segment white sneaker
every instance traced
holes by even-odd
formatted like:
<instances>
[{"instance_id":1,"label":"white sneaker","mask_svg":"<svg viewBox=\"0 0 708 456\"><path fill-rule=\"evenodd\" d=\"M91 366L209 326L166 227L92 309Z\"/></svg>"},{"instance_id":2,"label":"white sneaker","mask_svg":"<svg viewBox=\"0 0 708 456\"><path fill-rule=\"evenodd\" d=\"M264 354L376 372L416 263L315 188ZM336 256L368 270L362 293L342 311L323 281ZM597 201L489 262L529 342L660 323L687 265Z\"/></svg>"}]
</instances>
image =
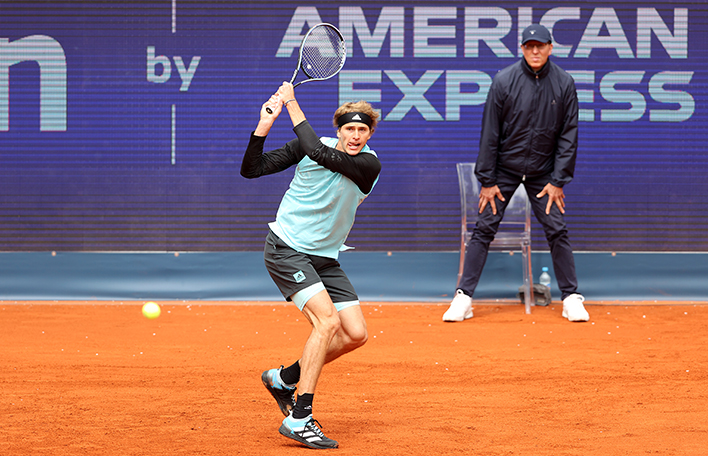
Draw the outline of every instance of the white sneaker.
<instances>
[{"instance_id":1,"label":"white sneaker","mask_svg":"<svg viewBox=\"0 0 708 456\"><path fill-rule=\"evenodd\" d=\"M457 290L456 294L450 305L449 309L443 314L443 321L452 322L465 320L473 317L473 312L471 306L472 298L468 296L461 290Z\"/></svg>"},{"instance_id":2,"label":"white sneaker","mask_svg":"<svg viewBox=\"0 0 708 456\"><path fill-rule=\"evenodd\" d=\"M589 315L583 305L584 297L579 294L575 293L570 295L563 300L563 307L562 316L572 322L585 322L589 320Z\"/></svg>"}]
</instances>

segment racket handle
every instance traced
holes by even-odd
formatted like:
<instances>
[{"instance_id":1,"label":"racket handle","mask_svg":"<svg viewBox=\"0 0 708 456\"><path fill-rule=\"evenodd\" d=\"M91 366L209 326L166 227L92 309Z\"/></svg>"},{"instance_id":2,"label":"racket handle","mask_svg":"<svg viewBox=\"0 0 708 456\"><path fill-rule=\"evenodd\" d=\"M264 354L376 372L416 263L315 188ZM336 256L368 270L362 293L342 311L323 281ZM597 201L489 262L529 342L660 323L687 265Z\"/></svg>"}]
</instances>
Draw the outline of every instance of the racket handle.
<instances>
[{"instance_id":1,"label":"racket handle","mask_svg":"<svg viewBox=\"0 0 708 456\"><path fill-rule=\"evenodd\" d=\"M265 109L268 114L273 114L273 111L271 107L267 106L266 107Z\"/></svg>"}]
</instances>

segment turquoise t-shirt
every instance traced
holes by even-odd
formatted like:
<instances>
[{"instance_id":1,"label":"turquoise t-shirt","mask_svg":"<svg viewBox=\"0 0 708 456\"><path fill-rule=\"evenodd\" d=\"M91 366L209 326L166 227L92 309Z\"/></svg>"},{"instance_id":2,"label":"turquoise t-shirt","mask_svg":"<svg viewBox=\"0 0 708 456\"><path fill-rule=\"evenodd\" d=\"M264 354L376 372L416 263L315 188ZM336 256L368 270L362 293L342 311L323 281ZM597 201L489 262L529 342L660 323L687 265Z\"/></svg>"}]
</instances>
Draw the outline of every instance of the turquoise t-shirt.
<instances>
[{"instance_id":1,"label":"turquoise t-shirt","mask_svg":"<svg viewBox=\"0 0 708 456\"><path fill-rule=\"evenodd\" d=\"M353 181L339 173L331 171L306 156L298 163L294 177L280 204L275 221L269 224L270 229L288 245L298 252L337 259L354 222L356 210L366 196ZM320 141L328 147L335 148L338 139L322 137ZM367 145L359 153L370 153L376 155Z\"/></svg>"}]
</instances>

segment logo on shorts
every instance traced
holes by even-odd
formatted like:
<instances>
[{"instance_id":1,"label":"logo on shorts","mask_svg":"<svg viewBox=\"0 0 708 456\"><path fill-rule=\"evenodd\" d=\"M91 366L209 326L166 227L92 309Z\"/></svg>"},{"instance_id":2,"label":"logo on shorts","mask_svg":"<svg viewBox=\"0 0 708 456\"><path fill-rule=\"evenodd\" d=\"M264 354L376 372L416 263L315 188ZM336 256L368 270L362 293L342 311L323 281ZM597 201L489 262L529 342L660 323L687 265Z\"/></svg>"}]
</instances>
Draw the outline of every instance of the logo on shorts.
<instances>
[{"instance_id":1,"label":"logo on shorts","mask_svg":"<svg viewBox=\"0 0 708 456\"><path fill-rule=\"evenodd\" d=\"M296 282L299 283L303 282L306 278L305 274L304 274L301 270L294 274L293 275L293 276Z\"/></svg>"}]
</instances>

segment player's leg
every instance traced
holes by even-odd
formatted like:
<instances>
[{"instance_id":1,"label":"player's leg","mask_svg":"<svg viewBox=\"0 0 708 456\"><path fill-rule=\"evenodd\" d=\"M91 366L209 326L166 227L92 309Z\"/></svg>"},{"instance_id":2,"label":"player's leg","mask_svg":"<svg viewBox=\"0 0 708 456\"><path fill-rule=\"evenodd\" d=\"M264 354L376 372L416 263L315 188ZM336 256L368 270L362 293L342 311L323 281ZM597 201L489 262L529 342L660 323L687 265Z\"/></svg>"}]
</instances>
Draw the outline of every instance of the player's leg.
<instances>
[{"instance_id":1,"label":"player's leg","mask_svg":"<svg viewBox=\"0 0 708 456\"><path fill-rule=\"evenodd\" d=\"M325 361L330 344L341 327L341 323L338 313L327 292L323 290L307 301L302 311L312 326L312 330L305 344L300 362L301 376L298 386L300 394L309 393L314 393L318 379Z\"/></svg>"},{"instance_id":2,"label":"player's leg","mask_svg":"<svg viewBox=\"0 0 708 456\"><path fill-rule=\"evenodd\" d=\"M331 362L341 356L358 348L365 344L368 338L367 326L360 305L357 293L338 261L327 258L318 257L313 259L313 263L337 310L340 319L341 325L328 348L325 363Z\"/></svg>"},{"instance_id":3,"label":"player's leg","mask_svg":"<svg viewBox=\"0 0 708 456\"><path fill-rule=\"evenodd\" d=\"M295 405L296 399L295 395L297 382L288 382L284 377L283 373L284 365L279 368L275 368L264 371L260 377L265 387L275 400L279 408L283 415L287 416ZM299 367L298 361L292 367Z\"/></svg>"},{"instance_id":4,"label":"player's leg","mask_svg":"<svg viewBox=\"0 0 708 456\"><path fill-rule=\"evenodd\" d=\"M326 294L324 286L317 274L309 256L298 252L291 248L272 232L268 233L264 249L264 259L266 268L283 295L288 300L292 300L301 311L309 300L322 291ZM300 379L300 362L297 361L286 368L282 367L270 369L262 373L261 379L265 387L274 398L283 414L288 417L296 402L296 386Z\"/></svg>"},{"instance_id":5,"label":"player's leg","mask_svg":"<svg viewBox=\"0 0 708 456\"><path fill-rule=\"evenodd\" d=\"M564 216L556 205L552 205L549 214L545 213L549 196L545 195L541 198L536 197L550 180L550 175L546 177L525 182L526 189L534 214L542 226L550 249L556 280L561 291L561 298L563 302L563 316L571 321L589 321L589 315L583 305L584 297L577 292L578 285L572 248L569 238Z\"/></svg>"},{"instance_id":6,"label":"player's leg","mask_svg":"<svg viewBox=\"0 0 708 456\"><path fill-rule=\"evenodd\" d=\"M283 295L288 300L292 300L303 313L312 326L311 334L305 345L301 359L287 369L301 371L299 376L288 372L283 373L282 369L272 369L263 373L262 377L263 383L276 400L281 410L286 416L278 430L281 434L312 448L337 448L339 443L324 436L311 414L314 391L330 343L340 326L339 318L330 298L312 263L312 257L298 252L291 248L272 232L268 233L264 249L264 259L267 270ZM295 385L284 384L283 376L291 382L298 382L302 392L294 403Z\"/></svg>"},{"instance_id":7,"label":"player's leg","mask_svg":"<svg viewBox=\"0 0 708 456\"><path fill-rule=\"evenodd\" d=\"M279 430L280 433L312 448L336 448L339 443L326 437L319 427L319 423L312 416L312 405L316 384L324 364L363 345L367 338L366 324L357 299L333 304L328 292L323 290L308 299L302 309L303 313L311 323L313 328L300 361L292 366L300 371L299 384L299 395L290 415L285 418ZM338 278L333 280L331 271L325 274L330 284L335 283L333 291L337 297L345 296L349 299L356 298L353 288L341 270L333 274ZM293 300L297 305L309 290L305 289L293 296ZM331 341L325 348L323 342L327 340ZM323 348L325 349L325 356L321 357ZM345 280L341 280L342 275Z\"/></svg>"},{"instance_id":8,"label":"player's leg","mask_svg":"<svg viewBox=\"0 0 708 456\"><path fill-rule=\"evenodd\" d=\"M334 305L337 310L341 325L328 347L325 359L326 364L364 345L368 339L367 325L355 291L341 267L335 260L328 259L329 268L319 270L320 277L327 283L329 298L338 300ZM291 365L282 371L283 378L294 384L301 380L302 362ZM293 296L293 301L298 302L307 289ZM303 383L299 387L303 391ZM317 264L317 259L313 262Z\"/></svg>"},{"instance_id":9,"label":"player's leg","mask_svg":"<svg viewBox=\"0 0 708 456\"><path fill-rule=\"evenodd\" d=\"M310 258L326 290L312 296L302 308L304 314L312 324L313 330L307 343L299 364L301 372L297 402L290 415L284 420L280 429L280 433L313 448L337 448L337 442L324 436L311 414L314 391L323 365L363 345L368 337L366 323L355 290L338 262L333 259L311 256ZM298 305L307 289L292 296L293 301ZM329 340L327 347L323 345L325 340ZM327 348L322 358L322 348Z\"/></svg>"},{"instance_id":10,"label":"player's leg","mask_svg":"<svg viewBox=\"0 0 708 456\"><path fill-rule=\"evenodd\" d=\"M312 326L312 330L307 340L299 363L301 371L297 401L289 416L284 419L279 431L282 435L295 440L309 447L318 449L338 447L338 443L323 434L312 414L312 406L316 386L326 358L328 348L341 326L339 315L326 290L322 290L310 298L301 310Z\"/></svg>"},{"instance_id":11,"label":"player's leg","mask_svg":"<svg viewBox=\"0 0 708 456\"><path fill-rule=\"evenodd\" d=\"M366 343L368 339L368 334L366 322L361 309L360 305L355 305L345 308L338 312L341 324L340 330L336 333L329 346L327 352L325 359L326 364L360 347ZM302 369L299 359L289 367L270 370L279 375L277 379L282 380L286 387L294 388L296 384L300 381ZM295 397L284 392L286 396L277 402L285 404L295 404ZM282 413L287 416L291 407ZM266 371L264 375L270 372Z\"/></svg>"},{"instance_id":12,"label":"player's leg","mask_svg":"<svg viewBox=\"0 0 708 456\"><path fill-rule=\"evenodd\" d=\"M364 345L368 339L368 334L366 322L361 308L358 304L342 309L339 313L341 326L329 345L325 360L325 364L333 361L341 356L354 350Z\"/></svg>"}]
</instances>

